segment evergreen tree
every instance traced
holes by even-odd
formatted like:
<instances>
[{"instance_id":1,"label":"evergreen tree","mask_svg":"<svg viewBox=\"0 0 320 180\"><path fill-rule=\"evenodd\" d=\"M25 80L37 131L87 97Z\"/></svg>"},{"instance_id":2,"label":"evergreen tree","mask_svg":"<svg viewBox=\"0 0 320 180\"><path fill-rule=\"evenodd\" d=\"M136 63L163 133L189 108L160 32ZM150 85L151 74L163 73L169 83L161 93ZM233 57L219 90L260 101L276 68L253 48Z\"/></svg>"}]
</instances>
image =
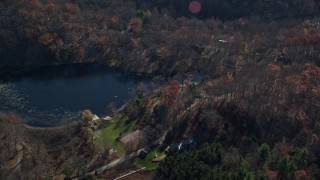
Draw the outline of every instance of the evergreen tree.
<instances>
[{"instance_id":1,"label":"evergreen tree","mask_svg":"<svg viewBox=\"0 0 320 180\"><path fill-rule=\"evenodd\" d=\"M270 156L270 149L269 145L264 143L264 144L261 145L258 150L260 158L262 159L263 163L264 165L269 158Z\"/></svg>"}]
</instances>

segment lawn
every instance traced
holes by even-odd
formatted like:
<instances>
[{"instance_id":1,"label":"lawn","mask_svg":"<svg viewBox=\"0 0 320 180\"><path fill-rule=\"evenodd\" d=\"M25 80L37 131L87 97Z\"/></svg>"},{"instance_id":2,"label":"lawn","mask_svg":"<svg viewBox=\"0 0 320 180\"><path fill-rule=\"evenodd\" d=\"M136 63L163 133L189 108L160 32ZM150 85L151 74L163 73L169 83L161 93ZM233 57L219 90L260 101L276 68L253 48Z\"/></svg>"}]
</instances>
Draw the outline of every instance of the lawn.
<instances>
[{"instance_id":1,"label":"lawn","mask_svg":"<svg viewBox=\"0 0 320 180\"><path fill-rule=\"evenodd\" d=\"M155 148L149 152L145 158L143 159L137 158L135 161L136 166L141 167L146 167L146 169L151 170L157 169L159 165L159 162L152 162L152 160L157 153L158 157L163 155L165 154L164 151L160 151L160 149L161 148L157 147Z\"/></svg>"},{"instance_id":2,"label":"lawn","mask_svg":"<svg viewBox=\"0 0 320 180\"><path fill-rule=\"evenodd\" d=\"M135 128L136 122L137 121L128 121L128 116L119 115L115 117L110 121L108 121L101 125L99 129L101 130L101 134L97 137L96 136L95 141L97 144L101 144L104 148L112 148L116 150L117 150L117 155L120 156L124 154L125 152L125 148L123 144L117 140L121 135L127 133L131 131Z\"/></svg>"}]
</instances>

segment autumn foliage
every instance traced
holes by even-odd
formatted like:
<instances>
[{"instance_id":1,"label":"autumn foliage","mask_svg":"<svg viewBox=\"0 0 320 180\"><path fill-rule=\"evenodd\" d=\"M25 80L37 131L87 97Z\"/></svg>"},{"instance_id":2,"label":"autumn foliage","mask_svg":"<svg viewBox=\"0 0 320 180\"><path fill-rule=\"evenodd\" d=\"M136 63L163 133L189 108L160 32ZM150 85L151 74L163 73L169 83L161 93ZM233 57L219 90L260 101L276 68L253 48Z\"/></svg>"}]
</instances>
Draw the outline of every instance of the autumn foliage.
<instances>
[{"instance_id":1,"label":"autumn foliage","mask_svg":"<svg viewBox=\"0 0 320 180\"><path fill-rule=\"evenodd\" d=\"M66 3L64 6L64 7L68 13L75 15L78 13L79 13L80 9L79 5L77 4L70 3Z\"/></svg>"},{"instance_id":2,"label":"autumn foliage","mask_svg":"<svg viewBox=\"0 0 320 180\"><path fill-rule=\"evenodd\" d=\"M320 80L320 68L315 66L311 64L306 64L304 67L304 69L299 78L297 89L300 93L305 93L309 90L319 96L320 94L319 90Z\"/></svg>"},{"instance_id":3,"label":"autumn foliage","mask_svg":"<svg viewBox=\"0 0 320 180\"><path fill-rule=\"evenodd\" d=\"M165 126L164 120L171 125L179 122L178 130L184 131L182 125L190 127L190 133L202 139L213 140L217 132L226 131L227 145L238 147L246 157L256 158L247 153L246 148L250 148L249 144L269 143L275 148L278 143L284 144L286 151L279 154L293 155L294 146L305 146L315 155L319 154L320 124L320 91L319 87L320 69L320 26L318 2L314 0L258 0L254 1L242 0L211 0L201 1L203 9L197 14L188 13L188 0L140 0L136 1L118 0L74 0L5 0L0 5L0 72L10 69L25 69L26 65L33 67L44 65L90 62L98 62L124 71L145 74L167 80L153 95L158 107L147 109L152 103L141 106L146 100L137 102L139 109L133 119L145 120L145 124L151 127ZM190 85L189 88L184 88L178 81L185 82L187 74L199 72L204 83ZM298 174L317 172L318 170L304 168ZM277 159L286 166L292 159ZM312 162L320 162L319 156L312 156ZM274 167L268 174L277 174ZM260 160L252 161L253 165ZM138 128L144 128L140 123Z\"/></svg>"},{"instance_id":4,"label":"autumn foliage","mask_svg":"<svg viewBox=\"0 0 320 180\"><path fill-rule=\"evenodd\" d=\"M174 80L172 81L170 81L166 86L165 84L163 88L161 89L163 89L162 104L165 106L169 106L173 104L173 103L176 99L177 93L178 93L180 89L180 85L178 81Z\"/></svg>"}]
</instances>

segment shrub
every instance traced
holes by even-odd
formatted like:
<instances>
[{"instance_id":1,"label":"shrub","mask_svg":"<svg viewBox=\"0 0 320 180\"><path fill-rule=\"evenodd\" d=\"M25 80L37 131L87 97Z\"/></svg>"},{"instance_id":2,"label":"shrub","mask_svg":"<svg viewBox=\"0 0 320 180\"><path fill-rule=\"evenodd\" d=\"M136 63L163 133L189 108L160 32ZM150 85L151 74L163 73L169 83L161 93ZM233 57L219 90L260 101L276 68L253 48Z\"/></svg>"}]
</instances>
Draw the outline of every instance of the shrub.
<instances>
[{"instance_id":1,"label":"shrub","mask_svg":"<svg viewBox=\"0 0 320 180\"><path fill-rule=\"evenodd\" d=\"M90 110L84 110L81 114L81 119L84 120L91 121L92 120L94 116Z\"/></svg>"},{"instance_id":2,"label":"shrub","mask_svg":"<svg viewBox=\"0 0 320 180\"><path fill-rule=\"evenodd\" d=\"M136 16L140 18L144 24L147 24L149 21L151 14L151 13L148 9L148 11L141 10L137 10L137 12Z\"/></svg>"}]
</instances>

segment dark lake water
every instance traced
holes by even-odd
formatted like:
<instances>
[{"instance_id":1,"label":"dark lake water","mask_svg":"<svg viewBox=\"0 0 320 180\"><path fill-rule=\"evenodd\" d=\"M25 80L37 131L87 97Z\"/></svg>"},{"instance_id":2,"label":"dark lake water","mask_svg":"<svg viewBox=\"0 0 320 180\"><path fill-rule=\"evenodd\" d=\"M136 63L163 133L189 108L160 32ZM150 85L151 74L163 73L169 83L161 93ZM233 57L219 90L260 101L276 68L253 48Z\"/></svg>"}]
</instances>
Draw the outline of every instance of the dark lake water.
<instances>
[{"instance_id":1,"label":"dark lake water","mask_svg":"<svg viewBox=\"0 0 320 180\"><path fill-rule=\"evenodd\" d=\"M68 117L74 117L75 113L85 109L90 109L94 113L100 115L110 113L110 103L114 103L118 108L125 104L135 92L138 86L141 86L142 82L146 86L152 86L150 78L143 76L138 76L113 70L109 70L104 66L93 64L77 64L75 65L69 65L45 67L31 71L31 72L7 81L4 83L6 89L2 95L2 105L0 110L14 110L24 114L28 117L28 124L39 126L50 126L61 123L62 120L67 121Z\"/></svg>"}]
</instances>

